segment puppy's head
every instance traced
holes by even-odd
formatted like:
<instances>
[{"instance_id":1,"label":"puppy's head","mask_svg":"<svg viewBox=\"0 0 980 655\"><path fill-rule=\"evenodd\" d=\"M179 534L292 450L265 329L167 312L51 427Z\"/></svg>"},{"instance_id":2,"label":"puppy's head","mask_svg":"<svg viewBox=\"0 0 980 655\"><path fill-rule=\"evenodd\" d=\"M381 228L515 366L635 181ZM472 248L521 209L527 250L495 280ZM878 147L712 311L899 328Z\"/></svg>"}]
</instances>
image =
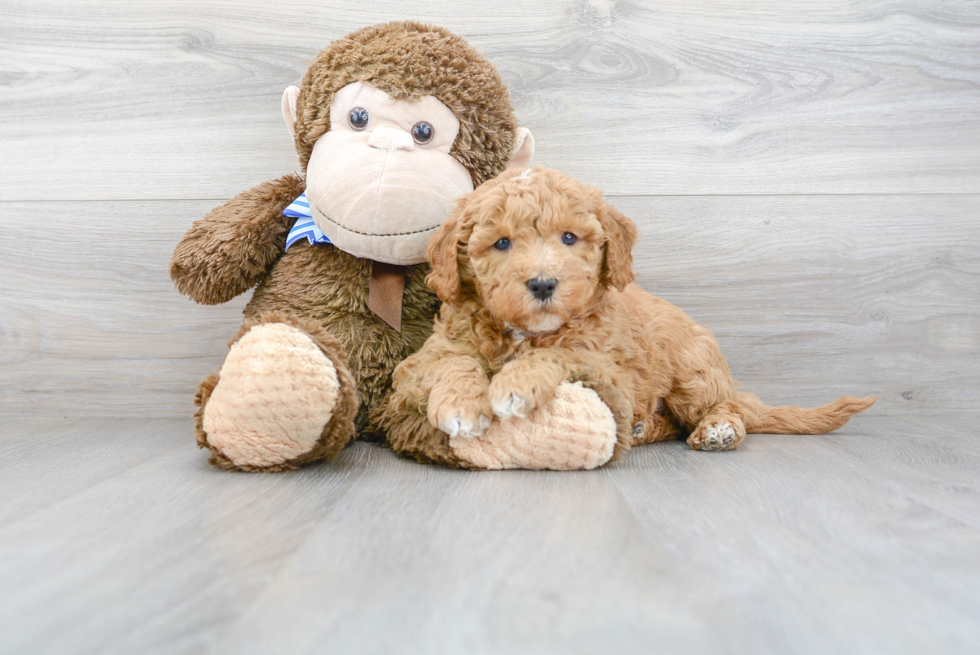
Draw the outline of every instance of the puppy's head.
<instances>
[{"instance_id":1,"label":"puppy's head","mask_svg":"<svg viewBox=\"0 0 980 655\"><path fill-rule=\"evenodd\" d=\"M451 216L430 241L427 255L433 270L427 281L445 303L458 304L471 299L479 302L499 321L533 333L553 332L589 308L608 286L621 290L634 279L631 250L637 234L634 223L607 204L597 190L554 170L537 167L511 169L461 198Z\"/></svg>"}]
</instances>

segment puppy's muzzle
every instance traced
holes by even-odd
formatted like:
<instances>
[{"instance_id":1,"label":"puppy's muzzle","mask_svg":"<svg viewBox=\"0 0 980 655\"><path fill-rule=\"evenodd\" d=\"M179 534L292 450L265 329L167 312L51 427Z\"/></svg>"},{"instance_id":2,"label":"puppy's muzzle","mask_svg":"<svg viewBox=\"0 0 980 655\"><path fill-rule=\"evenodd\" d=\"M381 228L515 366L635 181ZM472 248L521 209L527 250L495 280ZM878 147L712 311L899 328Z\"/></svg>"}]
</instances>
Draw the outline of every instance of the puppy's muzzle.
<instances>
[{"instance_id":1,"label":"puppy's muzzle","mask_svg":"<svg viewBox=\"0 0 980 655\"><path fill-rule=\"evenodd\" d=\"M553 278L548 279L538 278L527 281L527 286L532 295L540 301L545 301L551 297L557 285L557 280Z\"/></svg>"}]
</instances>

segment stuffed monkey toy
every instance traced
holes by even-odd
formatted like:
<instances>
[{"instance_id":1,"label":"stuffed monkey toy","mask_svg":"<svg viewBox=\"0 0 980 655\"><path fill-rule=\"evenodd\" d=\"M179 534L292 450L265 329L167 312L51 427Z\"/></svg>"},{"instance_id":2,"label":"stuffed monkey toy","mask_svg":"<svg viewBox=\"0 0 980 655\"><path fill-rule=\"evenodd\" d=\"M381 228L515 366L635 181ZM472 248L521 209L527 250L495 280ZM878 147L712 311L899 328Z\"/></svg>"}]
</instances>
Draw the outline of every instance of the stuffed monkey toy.
<instances>
[{"instance_id":1,"label":"stuffed monkey toy","mask_svg":"<svg viewBox=\"0 0 980 655\"><path fill-rule=\"evenodd\" d=\"M457 198L512 165L527 166L533 154L533 139L526 129L518 127L506 88L494 66L459 37L443 29L412 22L395 22L364 28L334 42L316 56L299 86L286 89L281 107L304 173L287 175L245 191L194 223L174 252L169 272L178 290L201 304L219 304L256 287L219 374L206 377L195 396L197 444L210 450L210 462L219 468L249 471L281 471L332 458L353 438L386 439L379 416L396 365L419 348L431 333L439 299L426 285L425 243L449 215ZM525 421L470 427L469 435L487 430L475 451L473 442L455 448L450 434L423 426L403 428L387 445L421 461L468 468L522 467L527 461L542 469L536 438L555 425L568 433L569 450L547 461L543 468L591 468L611 458L621 426L601 398L617 390L589 386L585 380Z\"/></svg>"}]
</instances>

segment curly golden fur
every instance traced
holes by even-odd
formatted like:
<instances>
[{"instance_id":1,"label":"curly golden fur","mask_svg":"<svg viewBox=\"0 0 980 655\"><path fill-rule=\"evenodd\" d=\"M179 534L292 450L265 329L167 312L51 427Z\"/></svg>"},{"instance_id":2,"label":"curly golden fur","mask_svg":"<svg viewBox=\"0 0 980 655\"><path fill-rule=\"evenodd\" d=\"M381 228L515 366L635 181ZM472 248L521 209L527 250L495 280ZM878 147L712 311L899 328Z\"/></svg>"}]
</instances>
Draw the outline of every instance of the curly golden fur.
<instances>
[{"instance_id":1,"label":"curly golden fur","mask_svg":"<svg viewBox=\"0 0 980 655\"><path fill-rule=\"evenodd\" d=\"M556 171L538 167L507 171L460 200L452 216L429 243L428 257L433 269L427 280L443 302L434 332L420 351L400 364L394 375L396 396L403 396L427 414L430 425L441 427L452 419L478 428L496 417L522 417L549 401L559 383L588 376L619 388L632 415L634 445L685 436L693 449L720 450L735 448L748 432L820 434L841 427L851 415L872 405L876 398L845 397L817 409L767 406L749 392L739 392L713 335L667 301L653 297L634 284L631 250L637 235L635 224L604 201L600 192Z\"/></svg>"}]
</instances>

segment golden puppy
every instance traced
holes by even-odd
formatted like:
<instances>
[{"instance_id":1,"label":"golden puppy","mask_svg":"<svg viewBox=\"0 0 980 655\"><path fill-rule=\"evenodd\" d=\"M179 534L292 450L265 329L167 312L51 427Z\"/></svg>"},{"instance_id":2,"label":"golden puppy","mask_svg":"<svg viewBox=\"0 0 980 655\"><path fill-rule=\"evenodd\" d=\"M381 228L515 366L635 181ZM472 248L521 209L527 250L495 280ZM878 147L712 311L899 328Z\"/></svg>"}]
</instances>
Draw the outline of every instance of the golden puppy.
<instances>
[{"instance_id":1,"label":"golden puppy","mask_svg":"<svg viewBox=\"0 0 980 655\"><path fill-rule=\"evenodd\" d=\"M844 397L816 409L765 406L753 393L739 392L713 335L669 303L652 296L634 284L631 250L637 234L633 222L608 205L597 190L556 171L538 167L510 170L465 196L429 244L428 255L433 270L427 281L444 302L433 333L420 351L402 363L395 372L395 393L420 395L418 405L431 424L451 436L478 436L493 418L524 417L549 401L560 383L583 378L603 379L622 390L626 407L612 410L632 413L634 445L688 435L688 445L699 450L733 450L748 433L820 434L842 426L850 416L871 406L877 398Z\"/></svg>"}]
</instances>

